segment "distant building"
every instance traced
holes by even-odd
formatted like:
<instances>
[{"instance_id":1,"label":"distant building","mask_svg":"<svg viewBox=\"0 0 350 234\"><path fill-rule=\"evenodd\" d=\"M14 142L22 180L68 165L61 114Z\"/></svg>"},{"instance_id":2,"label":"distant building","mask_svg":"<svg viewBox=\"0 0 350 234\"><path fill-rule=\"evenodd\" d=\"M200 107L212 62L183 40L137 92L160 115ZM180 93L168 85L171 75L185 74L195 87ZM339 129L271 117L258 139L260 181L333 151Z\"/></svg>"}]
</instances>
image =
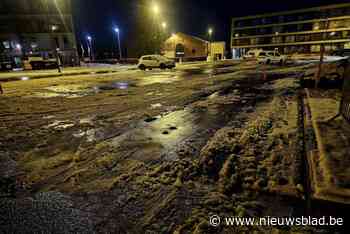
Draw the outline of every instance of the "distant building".
<instances>
[{"instance_id":1,"label":"distant building","mask_svg":"<svg viewBox=\"0 0 350 234\"><path fill-rule=\"evenodd\" d=\"M78 57L72 17L70 0L0 0L0 55L10 57L17 63L30 54L36 54L45 57L53 57L54 52L57 48L62 63L72 65L78 63Z\"/></svg>"},{"instance_id":2,"label":"distant building","mask_svg":"<svg viewBox=\"0 0 350 234\"><path fill-rule=\"evenodd\" d=\"M179 59L182 58L185 60L206 60L208 55L209 47L210 43L208 41L192 36L182 33L174 34L163 43L162 52L166 57Z\"/></svg>"},{"instance_id":3,"label":"distant building","mask_svg":"<svg viewBox=\"0 0 350 234\"><path fill-rule=\"evenodd\" d=\"M346 3L298 10L288 11L243 17L233 18L232 23L231 46L234 57L240 57L251 49L267 49L271 50L278 49L280 52L288 54L293 53L319 53L321 44L325 44L325 50L328 52L345 48L350 48L350 3Z\"/></svg>"},{"instance_id":4,"label":"distant building","mask_svg":"<svg viewBox=\"0 0 350 234\"><path fill-rule=\"evenodd\" d=\"M221 60L225 58L226 44L225 42L211 42L210 44L210 48L209 52L211 59L216 60Z\"/></svg>"}]
</instances>

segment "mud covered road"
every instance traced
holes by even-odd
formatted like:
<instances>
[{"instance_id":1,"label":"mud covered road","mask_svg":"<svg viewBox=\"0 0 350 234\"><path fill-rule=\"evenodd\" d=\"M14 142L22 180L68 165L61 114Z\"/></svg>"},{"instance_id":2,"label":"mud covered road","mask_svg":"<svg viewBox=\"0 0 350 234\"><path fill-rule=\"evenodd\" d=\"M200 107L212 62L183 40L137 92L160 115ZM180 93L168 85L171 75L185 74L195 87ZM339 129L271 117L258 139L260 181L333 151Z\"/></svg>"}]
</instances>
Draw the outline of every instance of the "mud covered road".
<instances>
[{"instance_id":1,"label":"mud covered road","mask_svg":"<svg viewBox=\"0 0 350 234\"><path fill-rule=\"evenodd\" d=\"M1 217L20 217L27 225L16 223L18 219L5 223L5 228L11 232L31 229L35 232L126 233L230 233L234 227L211 227L208 222L211 215L230 216L295 216L305 214L305 197L302 159L298 129L298 104L299 86L296 78L306 67L289 65L284 67L274 66L262 67L250 62L222 62L214 65L196 64L182 66L174 70L126 71L110 74L93 74L78 76L16 81L2 84L5 92L0 99L0 151L2 211ZM289 232L308 233L315 228L297 227L253 227L242 226L234 228L239 234L254 231L260 233L284 231Z\"/></svg>"}]
</instances>

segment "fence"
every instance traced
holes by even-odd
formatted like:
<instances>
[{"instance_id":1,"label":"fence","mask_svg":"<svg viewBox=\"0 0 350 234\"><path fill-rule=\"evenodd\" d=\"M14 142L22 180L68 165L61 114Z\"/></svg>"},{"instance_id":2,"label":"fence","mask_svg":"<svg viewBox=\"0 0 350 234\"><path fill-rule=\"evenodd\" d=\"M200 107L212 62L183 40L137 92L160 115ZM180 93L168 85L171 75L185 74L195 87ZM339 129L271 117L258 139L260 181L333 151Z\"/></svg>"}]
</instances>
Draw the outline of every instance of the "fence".
<instances>
[{"instance_id":1,"label":"fence","mask_svg":"<svg viewBox=\"0 0 350 234\"><path fill-rule=\"evenodd\" d=\"M343 87L342 99L341 100L338 114L327 121L328 122L330 122L338 117L343 117L349 124L350 122L350 58L349 58L346 65L345 66L345 70L343 76L344 80Z\"/></svg>"},{"instance_id":2,"label":"fence","mask_svg":"<svg viewBox=\"0 0 350 234\"><path fill-rule=\"evenodd\" d=\"M340 105L340 110L339 115L340 115L350 123L350 65L349 61L348 61L344 74L344 79L343 90L342 99Z\"/></svg>"}]
</instances>

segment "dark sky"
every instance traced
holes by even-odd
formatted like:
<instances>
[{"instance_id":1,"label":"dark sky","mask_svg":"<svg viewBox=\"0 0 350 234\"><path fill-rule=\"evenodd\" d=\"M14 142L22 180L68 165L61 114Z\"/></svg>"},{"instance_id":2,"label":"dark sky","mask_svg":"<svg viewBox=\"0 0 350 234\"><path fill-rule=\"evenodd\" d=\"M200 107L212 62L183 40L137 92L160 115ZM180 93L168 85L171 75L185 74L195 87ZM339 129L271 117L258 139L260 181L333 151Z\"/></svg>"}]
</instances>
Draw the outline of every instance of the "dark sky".
<instances>
[{"instance_id":1,"label":"dark sky","mask_svg":"<svg viewBox=\"0 0 350 234\"><path fill-rule=\"evenodd\" d=\"M287 10L324 5L349 2L349 0L157 0L161 7L163 16L169 24L169 31L174 32L182 32L205 38L207 30L209 25L213 27L215 32L213 39L217 40L221 40L229 42L230 30L230 19L233 17ZM140 0L72 0L73 4L73 11L76 27L77 39L83 40L88 33L92 35L98 47L110 50L115 46L115 36L112 31L113 25L118 25L121 31L122 46L128 43L128 37L135 23L136 11L140 4ZM151 6L152 0L148 0Z\"/></svg>"}]
</instances>

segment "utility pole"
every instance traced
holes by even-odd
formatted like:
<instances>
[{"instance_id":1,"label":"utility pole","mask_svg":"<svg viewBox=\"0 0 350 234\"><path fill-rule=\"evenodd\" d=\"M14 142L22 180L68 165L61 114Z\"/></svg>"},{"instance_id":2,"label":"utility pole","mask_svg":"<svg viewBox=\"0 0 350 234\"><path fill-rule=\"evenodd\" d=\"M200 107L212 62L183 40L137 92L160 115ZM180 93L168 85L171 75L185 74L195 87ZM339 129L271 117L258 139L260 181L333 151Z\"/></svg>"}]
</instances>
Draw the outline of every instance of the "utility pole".
<instances>
[{"instance_id":1,"label":"utility pole","mask_svg":"<svg viewBox=\"0 0 350 234\"><path fill-rule=\"evenodd\" d=\"M324 59L325 48L325 44L323 42L320 46L320 61L318 66L318 70L316 74L315 81L315 88L318 88L319 85L322 72L322 67ZM322 40L323 39L327 40L326 39L328 38L327 35L329 27L329 19L327 18L325 22L325 26L323 36Z\"/></svg>"},{"instance_id":2,"label":"utility pole","mask_svg":"<svg viewBox=\"0 0 350 234\"><path fill-rule=\"evenodd\" d=\"M115 31L117 35L118 45L119 56L119 60L123 59L122 58L121 46L120 39L120 32L119 28L115 28L114 31Z\"/></svg>"},{"instance_id":3,"label":"utility pole","mask_svg":"<svg viewBox=\"0 0 350 234\"><path fill-rule=\"evenodd\" d=\"M152 10L153 16L152 14L153 22L153 31L154 29L153 36L153 43L152 43L154 47L154 53L157 54L159 53L159 49L158 48L160 40L160 30L158 22L159 21L160 9L158 4L157 3L153 3Z\"/></svg>"},{"instance_id":4,"label":"utility pole","mask_svg":"<svg viewBox=\"0 0 350 234\"><path fill-rule=\"evenodd\" d=\"M209 28L208 31L209 38L208 49L208 55L211 60L213 60L211 52L212 40L213 29L211 28Z\"/></svg>"},{"instance_id":5,"label":"utility pole","mask_svg":"<svg viewBox=\"0 0 350 234\"><path fill-rule=\"evenodd\" d=\"M94 58L93 51L92 38L91 36L87 36L88 53L89 54L90 62L91 63Z\"/></svg>"}]
</instances>

